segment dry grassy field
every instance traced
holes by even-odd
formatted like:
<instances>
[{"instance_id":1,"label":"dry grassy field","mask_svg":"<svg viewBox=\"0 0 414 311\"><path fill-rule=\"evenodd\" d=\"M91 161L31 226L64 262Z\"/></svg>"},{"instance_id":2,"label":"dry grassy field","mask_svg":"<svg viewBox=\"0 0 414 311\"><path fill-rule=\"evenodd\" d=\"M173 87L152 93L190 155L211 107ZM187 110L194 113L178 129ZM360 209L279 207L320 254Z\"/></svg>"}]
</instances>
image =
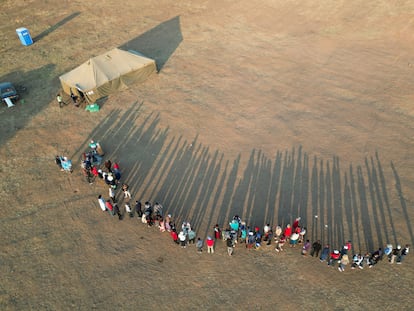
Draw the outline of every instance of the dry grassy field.
<instances>
[{"instance_id":1,"label":"dry grassy field","mask_svg":"<svg viewBox=\"0 0 414 311\"><path fill-rule=\"evenodd\" d=\"M133 200L161 202L178 224L187 219L204 240L217 222L224 228L236 213L251 225L285 225L300 215L311 240L319 239L337 248L350 238L356 252L372 251L389 243L414 244L414 194L413 122L414 78L414 1L275 1L217 1L124 0L80 1L2 0L0 28L0 82L7 81L26 88L14 108L0 107L0 208L0 310L8 310L263 310L296 309L325 310L411 310L414 266L412 253L401 265L391 265L385 260L372 269L337 271L315 258L300 256L300 247L276 253L273 246L250 251L237 244L233 257L227 256L225 242L218 241L215 254L197 253L194 245L183 249L174 245L169 235L127 216L121 221L100 211L96 196L109 194L106 185L100 180L88 185L80 171L80 158L92 138L102 143L106 153L105 158L121 164L122 180L130 185ZM93 113L69 105L59 109L55 98L60 89L59 77L92 57L116 47L137 50L157 61L159 72L144 82L100 100L101 111ZM73 159L74 173L61 172L53 162L58 153ZM35 42L32 46L22 46L14 30L27 26Z\"/></svg>"}]
</instances>

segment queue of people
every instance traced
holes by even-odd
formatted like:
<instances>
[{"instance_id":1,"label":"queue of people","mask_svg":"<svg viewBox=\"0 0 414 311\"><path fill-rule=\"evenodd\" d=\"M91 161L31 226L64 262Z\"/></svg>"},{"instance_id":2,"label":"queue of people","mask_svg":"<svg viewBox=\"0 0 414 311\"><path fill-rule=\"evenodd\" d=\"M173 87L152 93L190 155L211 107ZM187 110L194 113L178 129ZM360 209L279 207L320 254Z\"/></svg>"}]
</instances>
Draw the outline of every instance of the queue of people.
<instances>
[{"instance_id":1,"label":"queue of people","mask_svg":"<svg viewBox=\"0 0 414 311\"><path fill-rule=\"evenodd\" d=\"M178 228L170 213L164 216L164 208L158 201L153 204L147 200L143 205L138 199L132 207L131 203L132 197L128 184L123 183L121 188L124 207L122 212L115 192L120 184L121 174L119 165L107 159L102 167L104 153L100 144L92 140L89 146L91 150L83 155L82 165L88 180L98 178L104 181L108 186L109 199L105 200L102 195L97 196L101 210L122 220L125 214L132 218L136 215L146 227L156 227L161 232L168 232L173 242L182 248L186 248L189 244L194 244L198 253L203 253L204 243L207 247L207 253L214 254L217 241L221 240L225 241L228 256L233 256L236 245L243 245L248 250L254 249L258 250L263 246L270 247L274 242L274 250L278 253L284 252L286 247L294 249L300 245L300 255L315 257L330 267L336 267L342 273L348 265L353 269L363 269L367 267L372 268L386 257L390 264L401 264L409 253L410 248L407 243L403 248L400 244L393 247L390 243L384 249L380 248L374 251L363 254L354 252L350 239L339 248L332 247L328 244L322 245L321 241L317 240L311 243L309 239L306 240L307 228L300 225L301 217L297 217L294 221L283 228L279 225L273 227L268 223L261 228L257 226L250 226L237 215L233 217L226 227L221 228L217 223L212 229L212 236L208 236L204 239L198 236L189 221L184 221Z\"/></svg>"}]
</instances>

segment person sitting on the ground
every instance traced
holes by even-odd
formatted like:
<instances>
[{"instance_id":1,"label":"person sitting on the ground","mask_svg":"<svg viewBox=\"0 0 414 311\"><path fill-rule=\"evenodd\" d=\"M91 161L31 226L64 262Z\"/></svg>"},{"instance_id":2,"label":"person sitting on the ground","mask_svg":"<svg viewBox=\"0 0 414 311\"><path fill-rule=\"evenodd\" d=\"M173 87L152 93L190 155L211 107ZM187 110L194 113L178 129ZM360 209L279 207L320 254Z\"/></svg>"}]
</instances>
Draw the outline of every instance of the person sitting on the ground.
<instances>
[{"instance_id":1,"label":"person sitting on the ground","mask_svg":"<svg viewBox=\"0 0 414 311\"><path fill-rule=\"evenodd\" d=\"M397 264L401 264L405 257L406 256L409 254L409 244L406 244L404 248L402 249L399 257L397 257Z\"/></svg>"},{"instance_id":2,"label":"person sitting on the ground","mask_svg":"<svg viewBox=\"0 0 414 311\"><path fill-rule=\"evenodd\" d=\"M333 250L335 251L331 252L330 257L328 263L328 265L334 267L336 262L340 260L340 254L339 250Z\"/></svg>"},{"instance_id":3,"label":"person sitting on the ground","mask_svg":"<svg viewBox=\"0 0 414 311\"><path fill-rule=\"evenodd\" d=\"M380 247L377 251L373 252L370 258L369 259L369 265L368 263L369 268L371 268L377 264L381 259L382 255L382 250Z\"/></svg>"},{"instance_id":4,"label":"person sitting on the ground","mask_svg":"<svg viewBox=\"0 0 414 311\"><path fill-rule=\"evenodd\" d=\"M363 269L363 259L364 259L362 255L360 254L355 254L353 257L351 268L351 269L355 269L357 266L359 269Z\"/></svg>"}]
</instances>

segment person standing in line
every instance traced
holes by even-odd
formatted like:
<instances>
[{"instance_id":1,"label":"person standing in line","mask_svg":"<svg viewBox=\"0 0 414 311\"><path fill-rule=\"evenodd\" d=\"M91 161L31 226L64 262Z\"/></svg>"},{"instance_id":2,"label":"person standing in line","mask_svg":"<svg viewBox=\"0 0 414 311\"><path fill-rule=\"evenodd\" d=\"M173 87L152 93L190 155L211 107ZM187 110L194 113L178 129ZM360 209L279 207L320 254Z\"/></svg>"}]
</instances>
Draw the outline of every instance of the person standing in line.
<instances>
[{"instance_id":1,"label":"person standing in line","mask_svg":"<svg viewBox=\"0 0 414 311\"><path fill-rule=\"evenodd\" d=\"M285 227L284 234L286 239L289 240L292 234L292 229L290 225L291 224L287 224L286 229Z\"/></svg>"},{"instance_id":2,"label":"person standing in line","mask_svg":"<svg viewBox=\"0 0 414 311\"><path fill-rule=\"evenodd\" d=\"M129 203L127 203L129 202L125 203L125 209L128 214L130 218L133 218L134 215L131 208Z\"/></svg>"},{"instance_id":3,"label":"person standing in line","mask_svg":"<svg viewBox=\"0 0 414 311\"><path fill-rule=\"evenodd\" d=\"M313 257L318 257L319 255L319 253L322 247L320 240L315 241L312 245L312 247L310 255Z\"/></svg>"},{"instance_id":4,"label":"person standing in line","mask_svg":"<svg viewBox=\"0 0 414 311\"><path fill-rule=\"evenodd\" d=\"M105 168L107 169L108 173L112 173L112 162L110 160L106 160L104 163Z\"/></svg>"},{"instance_id":5,"label":"person standing in line","mask_svg":"<svg viewBox=\"0 0 414 311\"><path fill-rule=\"evenodd\" d=\"M292 228L292 229L294 233L299 226L299 223L301 219L301 217L297 217L293 223Z\"/></svg>"},{"instance_id":6,"label":"person standing in line","mask_svg":"<svg viewBox=\"0 0 414 311\"><path fill-rule=\"evenodd\" d=\"M228 238L226 242L227 246L227 252L229 256L232 256L233 252L234 246L232 238Z\"/></svg>"},{"instance_id":7,"label":"person standing in line","mask_svg":"<svg viewBox=\"0 0 414 311\"><path fill-rule=\"evenodd\" d=\"M326 244L322 250L320 258L320 261L323 262L327 260L329 256L330 250L330 245L328 244Z\"/></svg>"},{"instance_id":8,"label":"person standing in line","mask_svg":"<svg viewBox=\"0 0 414 311\"><path fill-rule=\"evenodd\" d=\"M193 244L195 243L196 233L195 231L191 229L192 230L189 230L187 234L188 236L188 240L189 244L193 243Z\"/></svg>"},{"instance_id":9,"label":"person standing in line","mask_svg":"<svg viewBox=\"0 0 414 311\"><path fill-rule=\"evenodd\" d=\"M121 175L118 163L114 163L113 168L113 173L115 177L116 183L120 183L119 182L121 178Z\"/></svg>"},{"instance_id":10,"label":"person standing in line","mask_svg":"<svg viewBox=\"0 0 414 311\"><path fill-rule=\"evenodd\" d=\"M98 201L101 209L102 209L103 212L107 211L106 204L105 206L105 201L102 197L102 195L99 195L98 197Z\"/></svg>"},{"instance_id":11,"label":"person standing in line","mask_svg":"<svg viewBox=\"0 0 414 311\"><path fill-rule=\"evenodd\" d=\"M275 250L276 251L278 252L283 251L283 247L286 241L286 239L283 233L276 241L276 245Z\"/></svg>"},{"instance_id":12,"label":"person standing in line","mask_svg":"<svg viewBox=\"0 0 414 311\"><path fill-rule=\"evenodd\" d=\"M174 243L179 244L178 238L178 234L177 234L176 230L172 230L170 233L171 236L174 242Z\"/></svg>"},{"instance_id":13,"label":"person standing in line","mask_svg":"<svg viewBox=\"0 0 414 311\"><path fill-rule=\"evenodd\" d=\"M122 215L120 211L119 207L117 203L116 202L113 206L113 213L118 215L118 219L121 220L122 220Z\"/></svg>"},{"instance_id":14,"label":"person standing in line","mask_svg":"<svg viewBox=\"0 0 414 311\"><path fill-rule=\"evenodd\" d=\"M196 243L197 252L200 253L202 253L203 243L203 241L199 236Z\"/></svg>"},{"instance_id":15,"label":"person standing in line","mask_svg":"<svg viewBox=\"0 0 414 311\"><path fill-rule=\"evenodd\" d=\"M56 99L58 103L60 108L64 107L63 106L63 105L67 105L63 100L63 99L60 93L58 95L57 93Z\"/></svg>"},{"instance_id":16,"label":"person standing in line","mask_svg":"<svg viewBox=\"0 0 414 311\"><path fill-rule=\"evenodd\" d=\"M207 237L207 243L206 241L207 247L207 249L208 253L209 253L213 254L214 252L214 241L211 237Z\"/></svg>"},{"instance_id":17,"label":"person standing in line","mask_svg":"<svg viewBox=\"0 0 414 311\"><path fill-rule=\"evenodd\" d=\"M181 231L178 236L180 243L180 244L182 248L186 248L186 238L187 240L186 234L182 231Z\"/></svg>"},{"instance_id":18,"label":"person standing in line","mask_svg":"<svg viewBox=\"0 0 414 311\"><path fill-rule=\"evenodd\" d=\"M114 204L115 203L117 202L116 199L116 195L115 190L111 187L109 187L109 196Z\"/></svg>"},{"instance_id":19,"label":"person standing in line","mask_svg":"<svg viewBox=\"0 0 414 311\"><path fill-rule=\"evenodd\" d=\"M122 189L124 193L124 199L128 200L128 202L131 197L130 191L129 190L129 186L127 184L123 184Z\"/></svg>"},{"instance_id":20,"label":"person standing in line","mask_svg":"<svg viewBox=\"0 0 414 311\"><path fill-rule=\"evenodd\" d=\"M307 239L302 248L302 255L307 256L308 252L309 254L309 248L310 250L311 246L309 239L308 241Z\"/></svg>"},{"instance_id":21,"label":"person standing in line","mask_svg":"<svg viewBox=\"0 0 414 311\"><path fill-rule=\"evenodd\" d=\"M218 224L216 224L214 228L214 235L216 240L219 240L221 237L221 229L220 229Z\"/></svg>"},{"instance_id":22,"label":"person standing in line","mask_svg":"<svg viewBox=\"0 0 414 311\"><path fill-rule=\"evenodd\" d=\"M136 212L138 217L141 218L143 214L142 210L142 206L141 202L137 200L135 206L135 212Z\"/></svg>"}]
</instances>

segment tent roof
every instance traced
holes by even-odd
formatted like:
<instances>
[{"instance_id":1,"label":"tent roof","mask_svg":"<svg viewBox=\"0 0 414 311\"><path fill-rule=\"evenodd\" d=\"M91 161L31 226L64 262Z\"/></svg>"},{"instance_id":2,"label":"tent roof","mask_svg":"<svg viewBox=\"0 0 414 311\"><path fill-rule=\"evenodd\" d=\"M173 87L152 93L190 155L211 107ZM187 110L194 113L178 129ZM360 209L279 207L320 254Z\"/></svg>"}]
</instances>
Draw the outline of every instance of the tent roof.
<instances>
[{"instance_id":1,"label":"tent roof","mask_svg":"<svg viewBox=\"0 0 414 311\"><path fill-rule=\"evenodd\" d=\"M60 77L60 79L64 81L68 84L75 85L82 91L86 91L102 85L123 75L133 71L137 70L154 61L152 59L139 55L139 53L131 51L126 51L116 48L103 54L92 58L78 67Z\"/></svg>"}]
</instances>

